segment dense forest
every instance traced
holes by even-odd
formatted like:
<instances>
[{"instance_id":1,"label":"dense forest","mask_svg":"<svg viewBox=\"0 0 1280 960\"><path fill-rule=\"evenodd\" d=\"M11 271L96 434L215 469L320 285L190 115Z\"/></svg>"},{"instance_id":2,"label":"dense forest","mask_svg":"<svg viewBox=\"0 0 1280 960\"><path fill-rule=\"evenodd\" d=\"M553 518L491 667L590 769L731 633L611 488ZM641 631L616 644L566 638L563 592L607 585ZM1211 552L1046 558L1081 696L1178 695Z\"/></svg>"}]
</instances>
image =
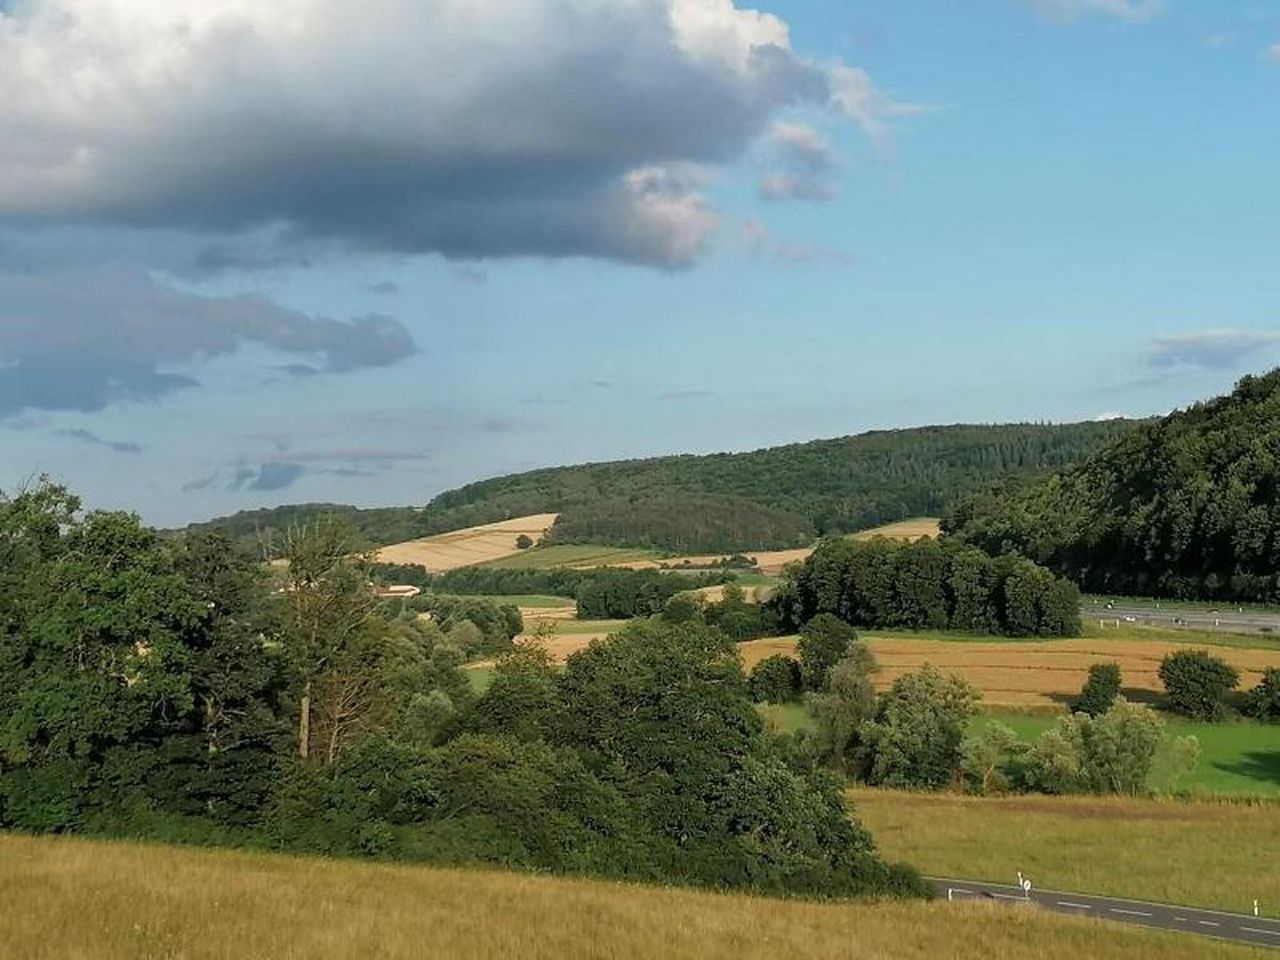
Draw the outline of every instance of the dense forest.
<instances>
[{"instance_id":1,"label":"dense forest","mask_svg":"<svg viewBox=\"0 0 1280 960\"><path fill-rule=\"evenodd\" d=\"M399 508L371 511L341 508L346 519L370 544L379 545L535 513L558 512L562 515L548 538L554 542L585 542L652 547L677 553L726 552L806 545L818 536L850 532L914 516L937 515L963 497L1005 480L1025 481L1083 461L1107 443L1134 430L1133 420L1063 425L950 426L876 432L735 454L689 455L545 469L478 482L438 495L425 509ZM279 536L291 525L335 510L325 504L241 513L207 525L254 547Z\"/></svg>"},{"instance_id":2,"label":"dense forest","mask_svg":"<svg viewBox=\"0 0 1280 960\"><path fill-rule=\"evenodd\" d=\"M1072 636L1080 634L1079 593L1074 584L1023 558L1007 556L994 559L976 548L953 541L924 540L907 545L878 538L864 543L845 539L824 541L804 563L789 573L771 602L784 628L798 628L821 614L830 614L851 625L877 629L947 629L1015 636Z\"/></svg>"},{"instance_id":3,"label":"dense forest","mask_svg":"<svg viewBox=\"0 0 1280 960\"><path fill-rule=\"evenodd\" d=\"M239 547L261 557L276 559L284 556L286 539L290 530L326 518L339 518L354 536L358 548L370 548L412 539L421 535L421 510L411 507L359 508L348 505L325 503L311 503L245 511L190 526L184 530L160 531L163 536L174 538L186 533L206 531L215 532L232 540Z\"/></svg>"},{"instance_id":4,"label":"dense forest","mask_svg":"<svg viewBox=\"0 0 1280 960\"><path fill-rule=\"evenodd\" d=\"M950 535L993 552L1021 554L1070 578L1088 591L1170 597L1276 601L1280 594L1280 370L1263 376L1244 378L1230 395L1199 404L1127 433L1078 466L1020 490L1003 490L975 496L957 505L943 526Z\"/></svg>"},{"instance_id":5,"label":"dense forest","mask_svg":"<svg viewBox=\"0 0 1280 960\"><path fill-rule=\"evenodd\" d=\"M1132 430L1132 421L1067 425L948 426L871 433L737 454L671 457L541 470L472 484L437 496L422 514L423 531L436 532L542 511L560 511L562 516L549 539L647 545L679 552L716 552L806 545L819 535L850 532L909 517L939 513L961 497L1003 479L1035 477L1083 460L1109 441ZM744 501L760 508L752 512L742 507Z\"/></svg>"},{"instance_id":6,"label":"dense forest","mask_svg":"<svg viewBox=\"0 0 1280 960\"><path fill-rule=\"evenodd\" d=\"M274 572L214 530L164 540L126 513L82 513L74 496L44 483L0 503L0 829L94 833L450 864L485 864L647 881L821 896L927 894L918 874L885 864L845 804L838 782L765 730L730 638L707 624L641 621L554 667L544 651L509 644L517 618L484 601L433 598L430 620L379 601L348 530L330 520L295 530L284 545L286 563ZM479 655L505 649L488 690L477 696L463 671L465 633Z\"/></svg>"}]
</instances>

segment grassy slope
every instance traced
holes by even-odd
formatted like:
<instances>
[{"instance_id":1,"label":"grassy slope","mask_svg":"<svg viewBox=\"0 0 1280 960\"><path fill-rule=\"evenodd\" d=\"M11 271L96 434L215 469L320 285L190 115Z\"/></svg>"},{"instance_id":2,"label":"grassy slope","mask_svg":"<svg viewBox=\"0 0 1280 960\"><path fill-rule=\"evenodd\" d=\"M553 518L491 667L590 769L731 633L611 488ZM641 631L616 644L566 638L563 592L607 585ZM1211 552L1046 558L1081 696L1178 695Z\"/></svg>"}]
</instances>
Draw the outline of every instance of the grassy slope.
<instances>
[{"instance_id":1,"label":"grassy slope","mask_svg":"<svg viewBox=\"0 0 1280 960\"><path fill-rule=\"evenodd\" d=\"M1176 960L1259 957L1262 953L1194 937L1162 934L1008 907L938 903L828 904L773 900L500 873L416 868L56 839L0 838L0 896L10 908L0 912L0 941L9 960L176 958L210 960L449 957L458 960L509 957L536 960L587 958L837 958L917 958L1078 960L1154 956Z\"/></svg>"},{"instance_id":2,"label":"grassy slope","mask_svg":"<svg viewBox=\"0 0 1280 960\"><path fill-rule=\"evenodd\" d=\"M653 551L592 545L554 545L535 547L517 554L476 565L517 569L547 569L555 567L591 567L623 564L642 561L656 560L660 555Z\"/></svg>"},{"instance_id":3,"label":"grassy slope","mask_svg":"<svg viewBox=\"0 0 1280 960\"><path fill-rule=\"evenodd\" d=\"M930 795L861 789L851 792L857 812L890 859L906 859L932 875L1009 882L1019 869L1032 876L1039 888L1139 898L1246 912L1257 897L1270 917L1280 914L1280 872L1274 869L1275 854L1280 848L1280 805L1247 805L1105 798L1045 797L971 798L947 794Z\"/></svg>"}]
</instances>

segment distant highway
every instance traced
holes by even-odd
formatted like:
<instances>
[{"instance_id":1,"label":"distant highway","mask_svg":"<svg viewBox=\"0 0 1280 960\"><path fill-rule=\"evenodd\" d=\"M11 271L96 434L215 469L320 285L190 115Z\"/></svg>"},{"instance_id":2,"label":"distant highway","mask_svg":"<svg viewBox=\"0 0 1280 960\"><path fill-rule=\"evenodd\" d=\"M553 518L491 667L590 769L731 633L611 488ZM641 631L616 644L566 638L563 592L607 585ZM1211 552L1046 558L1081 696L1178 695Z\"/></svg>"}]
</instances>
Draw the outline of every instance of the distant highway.
<instances>
[{"instance_id":1,"label":"distant highway","mask_svg":"<svg viewBox=\"0 0 1280 960\"><path fill-rule=\"evenodd\" d=\"M1257 611L1228 604L1192 606L1177 604L1173 606L1117 602L1110 608L1103 602L1087 602L1082 607L1082 617L1088 620L1116 621L1170 627L1182 626L1189 629L1231 632L1280 633L1280 612Z\"/></svg>"},{"instance_id":2,"label":"distant highway","mask_svg":"<svg viewBox=\"0 0 1280 960\"><path fill-rule=\"evenodd\" d=\"M972 899L989 900L1012 906L1026 904L1055 912L1138 925L1162 930L1194 933L1247 944L1280 948L1280 921L1246 914L1227 913L1154 903L1033 889L1026 896L1014 886L953 879L931 878L938 895L953 900Z\"/></svg>"}]
</instances>

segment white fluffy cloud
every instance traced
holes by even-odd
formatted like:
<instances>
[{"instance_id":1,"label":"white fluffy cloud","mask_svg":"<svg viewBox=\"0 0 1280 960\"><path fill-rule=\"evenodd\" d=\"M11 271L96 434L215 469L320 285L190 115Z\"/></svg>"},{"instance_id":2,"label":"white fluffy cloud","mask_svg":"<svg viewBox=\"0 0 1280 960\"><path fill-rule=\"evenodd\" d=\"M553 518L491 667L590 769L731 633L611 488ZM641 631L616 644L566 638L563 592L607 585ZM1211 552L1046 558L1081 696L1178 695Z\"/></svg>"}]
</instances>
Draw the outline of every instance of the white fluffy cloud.
<instances>
[{"instance_id":1,"label":"white fluffy cloud","mask_svg":"<svg viewBox=\"0 0 1280 960\"><path fill-rule=\"evenodd\" d=\"M719 220L690 171L733 161L784 112L796 106L820 107L859 125L883 147L890 119L904 111L856 68L813 61L793 51L783 20L721 0L371 0L355 5L338 0L14 0L0 21L0 225L174 232L205 238L232 265L250 265L326 245L471 258L514 255L582 255L669 266L688 264L705 250ZM263 250L261 236L278 238Z\"/></svg>"}]
</instances>

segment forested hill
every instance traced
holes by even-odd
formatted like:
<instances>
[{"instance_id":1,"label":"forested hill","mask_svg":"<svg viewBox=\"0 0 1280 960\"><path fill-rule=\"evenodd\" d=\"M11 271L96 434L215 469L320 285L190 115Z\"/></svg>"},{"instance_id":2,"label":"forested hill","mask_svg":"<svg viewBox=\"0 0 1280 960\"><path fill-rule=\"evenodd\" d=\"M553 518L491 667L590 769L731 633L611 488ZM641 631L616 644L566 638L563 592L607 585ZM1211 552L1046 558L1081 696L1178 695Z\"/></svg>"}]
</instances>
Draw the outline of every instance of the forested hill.
<instances>
[{"instance_id":1,"label":"forested hill","mask_svg":"<svg viewBox=\"0 0 1280 960\"><path fill-rule=\"evenodd\" d=\"M651 546L677 552L707 552L777 548L807 544L820 534L848 532L914 516L938 514L963 497L1002 481L1031 479L1081 462L1109 442L1134 430L1136 421L1111 421L1064 425L947 426L876 432L734 454L688 455L543 469L474 483L437 496L425 509L401 508L367 510L318 504L246 512L201 524L254 543L318 514L342 512L372 546L530 514L558 511L563 516L550 535L552 540Z\"/></svg>"},{"instance_id":2,"label":"forested hill","mask_svg":"<svg viewBox=\"0 0 1280 960\"><path fill-rule=\"evenodd\" d=\"M347 505L327 503L309 503L246 511L192 525L186 529L191 531L212 530L224 534L257 555L275 556L279 553L283 538L288 531L323 516L340 516L350 524L362 545L373 547L420 537L421 510L413 507L396 507L363 509ZM164 531L166 535L176 534L182 531Z\"/></svg>"},{"instance_id":3,"label":"forested hill","mask_svg":"<svg viewBox=\"0 0 1280 960\"><path fill-rule=\"evenodd\" d=\"M436 497L421 515L423 533L434 533L526 514L555 510L563 515L551 534L553 540L648 545L685 553L774 548L806 544L819 534L848 532L914 516L938 514L962 497L1001 481L1036 477L1084 460L1107 443L1135 429L1134 420L1064 425L948 426L877 432L742 453L668 457L546 469L474 483Z\"/></svg>"},{"instance_id":4,"label":"forested hill","mask_svg":"<svg viewBox=\"0 0 1280 960\"><path fill-rule=\"evenodd\" d=\"M1280 376L1280 369L1261 377L1246 377L1231 394L1190 408L1144 426L1115 441L1084 464L1006 497L979 496L961 505L944 524L949 531L992 552L1019 552L1073 579L1087 590L1128 594L1275 601L1280 596Z\"/></svg>"}]
</instances>

